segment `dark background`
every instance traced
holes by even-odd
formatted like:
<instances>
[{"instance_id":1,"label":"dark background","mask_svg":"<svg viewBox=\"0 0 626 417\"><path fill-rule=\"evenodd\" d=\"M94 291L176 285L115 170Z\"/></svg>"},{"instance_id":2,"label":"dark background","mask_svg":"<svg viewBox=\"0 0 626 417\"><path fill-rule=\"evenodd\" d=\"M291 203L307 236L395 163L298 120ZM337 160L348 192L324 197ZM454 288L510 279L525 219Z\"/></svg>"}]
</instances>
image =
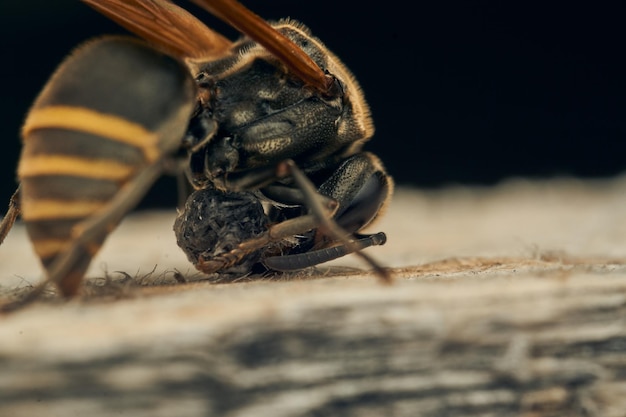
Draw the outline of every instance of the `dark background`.
<instances>
[{"instance_id":1,"label":"dark background","mask_svg":"<svg viewBox=\"0 0 626 417\"><path fill-rule=\"evenodd\" d=\"M378 131L366 148L379 154L398 183L428 188L452 184L494 184L511 177L546 178L567 175L587 178L610 177L626 170L626 65L623 60L626 41L626 6L623 2L578 4L562 2L528 3L454 1L411 3L411 9L399 2L369 2L355 8L346 1L329 0L301 1L248 1L244 3L267 20L288 16L303 21L351 68L365 90ZM125 32L78 1L2 0L0 7L1 52L2 60L1 128L0 205L9 198L15 186L15 173L19 152L19 129L28 107L55 67L74 46L91 36ZM177 200L172 179L164 179L150 193L143 205L174 206ZM197 14L214 28L234 36L234 32L201 11ZM195 13L199 10L186 2L178 2Z\"/></svg>"}]
</instances>

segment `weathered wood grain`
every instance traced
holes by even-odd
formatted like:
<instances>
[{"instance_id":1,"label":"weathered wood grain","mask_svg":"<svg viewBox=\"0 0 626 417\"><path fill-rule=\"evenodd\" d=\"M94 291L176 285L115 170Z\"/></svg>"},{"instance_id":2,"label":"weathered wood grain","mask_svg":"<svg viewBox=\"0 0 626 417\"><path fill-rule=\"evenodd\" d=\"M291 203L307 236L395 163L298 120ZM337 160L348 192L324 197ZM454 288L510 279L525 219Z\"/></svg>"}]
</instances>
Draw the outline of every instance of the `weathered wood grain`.
<instances>
[{"instance_id":1,"label":"weathered wood grain","mask_svg":"<svg viewBox=\"0 0 626 417\"><path fill-rule=\"evenodd\" d=\"M201 416L595 416L622 417L626 415L626 266L621 255L626 253L626 235L621 210L623 181L601 185L558 183L525 188L520 198L518 185L479 191L455 190L445 194L401 194L383 230L417 233L394 247L393 238L382 253L395 268L396 284L386 287L345 260L331 267L271 280L250 279L235 283L190 282L178 285L169 273L145 274L142 285L114 273L112 282L94 281L82 299L64 303L51 299L0 319L0 416L64 415ZM448 240L456 242L448 253L443 246ZM440 208L434 215L422 209Z\"/></svg>"}]
</instances>

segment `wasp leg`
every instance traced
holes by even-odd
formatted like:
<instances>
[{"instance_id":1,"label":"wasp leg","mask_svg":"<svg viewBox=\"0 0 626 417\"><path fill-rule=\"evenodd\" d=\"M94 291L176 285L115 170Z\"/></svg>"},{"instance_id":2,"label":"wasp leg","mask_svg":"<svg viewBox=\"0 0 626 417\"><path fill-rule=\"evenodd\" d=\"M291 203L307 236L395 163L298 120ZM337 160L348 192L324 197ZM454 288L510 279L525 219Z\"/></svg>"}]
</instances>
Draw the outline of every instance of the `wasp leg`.
<instances>
[{"instance_id":1,"label":"wasp leg","mask_svg":"<svg viewBox=\"0 0 626 417\"><path fill-rule=\"evenodd\" d=\"M177 201L177 206L178 210L182 210L186 201L189 196L193 192L193 188L188 180L188 178L185 174L185 170L183 166L179 167L182 168L172 174L176 177ZM187 165L185 160L185 165Z\"/></svg>"},{"instance_id":2,"label":"wasp leg","mask_svg":"<svg viewBox=\"0 0 626 417\"><path fill-rule=\"evenodd\" d=\"M17 218L20 214L20 209L19 200L20 188L19 185L17 189L9 200L9 207L0 225L0 246L6 237L13 226Z\"/></svg>"},{"instance_id":3,"label":"wasp leg","mask_svg":"<svg viewBox=\"0 0 626 417\"><path fill-rule=\"evenodd\" d=\"M174 157L165 159L163 171L167 175L172 176L176 179L177 199L177 208L181 210L190 194L193 192L193 188L191 184L191 180L188 171L188 159L183 157Z\"/></svg>"},{"instance_id":4,"label":"wasp leg","mask_svg":"<svg viewBox=\"0 0 626 417\"><path fill-rule=\"evenodd\" d=\"M99 248L100 243L119 223L128 212L135 207L154 183L163 173L165 159L147 167L134 179L122 187L107 207L98 214L79 223L72 229L73 240L63 256L56 260L50 268L49 281L59 285L64 281L66 276L74 267L84 250L90 251L95 243Z\"/></svg>"},{"instance_id":5,"label":"wasp leg","mask_svg":"<svg viewBox=\"0 0 626 417\"><path fill-rule=\"evenodd\" d=\"M360 251L370 246L385 244L386 238L384 233L363 235L355 233L375 217L390 193L391 182L373 156L366 153L349 158L321 186L322 194L300 169L291 161L287 161L278 167L277 177L293 177L298 188L277 185L268 187L262 191L266 197L275 198L282 203L303 206L309 210L309 214L300 215L273 225L266 232L242 242L235 248L228 252L214 257L204 257L200 255L194 263L199 270L208 274L224 270L238 264L249 255L284 239L304 234L316 228L324 236L329 237L332 245L301 253L267 257L262 262L271 269L282 271L299 269L315 265L352 253L358 254L372 266L384 282L390 282L391 278L389 273L373 259ZM356 185L346 188L346 183L356 181Z\"/></svg>"},{"instance_id":6,"label":"wasp leg","mask_svg":"<svg viewBox=\"0 0 626 417\"><path fill-rule=\"evenodd\" d=\"M360 236L350 245L341 244L339 245L297 254L281 256L275 256L267 258L262 262L271 269L284 272L297 270L313 266L339 258L354 252L354 249L361 250L371 246L382 245L386 242L386 235L381 232L373 234Z\"/></svg>"},{"instance_id":7,"label":"wasp leg","mask_svg":"<svg viewBox=\"0 0 626 417\"><path fill-rule=\"evenodd\" d=\"M344 246L348 253L354 253L370 265L383 282L391 283L392 279L390 273L369 255L363 252L357 243L352 239L351 235L371 222L389 199L393 185L390 178L385 173L382 165L374 155L369 153L360 153L349 158L323 183L319 190L292 161L287 161L285 165L303 194L306 206L317 219L322 233L327 235ZM326 215L322 209L320 195L332 199L338 203L338 209L333 217Z\"/></svg>"},{"instance_id":8,"label":"wasp leg","mask_svg":"<svg viewBox=\"0 0 626 417\"><path fill-rule=\"evenodd\" d=\"M208 274L214 273L228 268L237 264L248 255L258 250L265 248L272 243L279 242L287 238L307 232L319 226L319 221L315 215L304 215L275 224L270 227L263 233L253 238L243 241L235 248L228 252L212 258L205 259L201 256L195 264L196 268L201 271ZM329 217L336 209L336 203L332 201L328 200L326 205L322 205L322 208Z\"/></svg>"},{"instance_id":9,"label":"wasp leg","mask_svg":"<svg viewBox=\"0 0 626 417\"><path fill-rule=\"evenodd\" d=\"M22 307L36 300L50 283L56 285L64 295L69 296L76 294L82 280L82 272L85 267L84 262L90 262L93 255L98 249L111 230L116 227L125 215L138 204L148 190L163 173L165 161L164 159L149 166L139 173L137 177L123 186L107 206L99 213L75 225L72 230L72 239L64 250L48 269L48 277L34 288L26 297L20 300L0 306L0 312L10 312Z\"/></svg>"}]
</instances>

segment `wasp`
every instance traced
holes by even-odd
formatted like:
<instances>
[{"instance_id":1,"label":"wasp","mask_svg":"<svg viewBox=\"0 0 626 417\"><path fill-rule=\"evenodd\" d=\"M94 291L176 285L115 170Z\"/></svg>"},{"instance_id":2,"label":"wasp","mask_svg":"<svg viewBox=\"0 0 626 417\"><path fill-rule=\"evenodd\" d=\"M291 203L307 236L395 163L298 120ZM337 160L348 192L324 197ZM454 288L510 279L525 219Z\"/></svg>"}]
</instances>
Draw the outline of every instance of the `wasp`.
<instances>
[{"instance_id":1,"label":"wasp","mask_svg":"<svg viewBox=\"0 0 626 417\"><path fill-rule=\"evenodd\" d=\"M193 0L198 5L242 33L242 38L233 42L213 30L184 9L166 0L81 0L139 37L107 36L86 42L64 60L36 99L22 127L23 146L18 169L19 186L0 228L0 243L20 215L48 278L38 287L53 282L65 297L75 296L93 257L122 218L135 207L161 174L182 171L192 191L173 225L179 244L195 267L204 273L227 272L247 273L258 267L280 271L300 269L354 252L363 257L385 281L390 274L361 249L385 243L384 232L367 235L359 233L383 212L392 195L393 182L378 157L361 149L374 133L373 122L361 88L351 72L303 24L289 19L267 22L234 0Z\"/></svg>"}]
</instances>

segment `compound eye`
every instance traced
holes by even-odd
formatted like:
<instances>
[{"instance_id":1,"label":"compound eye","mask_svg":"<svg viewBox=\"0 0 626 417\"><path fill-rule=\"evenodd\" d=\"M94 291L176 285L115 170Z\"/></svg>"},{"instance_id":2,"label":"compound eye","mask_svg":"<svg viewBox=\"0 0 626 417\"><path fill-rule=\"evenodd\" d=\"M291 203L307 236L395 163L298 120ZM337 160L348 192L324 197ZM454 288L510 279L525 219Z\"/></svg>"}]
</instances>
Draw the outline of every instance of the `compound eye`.
<instances>
[{"instance_id":1,"label":"compound eye","mask_svg":"<svg viewBox=\"0 0 626 417\"><path fill-rule=\"evenodd\" d=\"M371 177L362 184L362 186L355 196L345 208L340 211L336 219L337 224L341 226L344 230L351 232L355 232L360 230L375 218L389 193L390 184L387 176L381 172L378 171L373 173Z\"/></svg>"}]
</instances>

